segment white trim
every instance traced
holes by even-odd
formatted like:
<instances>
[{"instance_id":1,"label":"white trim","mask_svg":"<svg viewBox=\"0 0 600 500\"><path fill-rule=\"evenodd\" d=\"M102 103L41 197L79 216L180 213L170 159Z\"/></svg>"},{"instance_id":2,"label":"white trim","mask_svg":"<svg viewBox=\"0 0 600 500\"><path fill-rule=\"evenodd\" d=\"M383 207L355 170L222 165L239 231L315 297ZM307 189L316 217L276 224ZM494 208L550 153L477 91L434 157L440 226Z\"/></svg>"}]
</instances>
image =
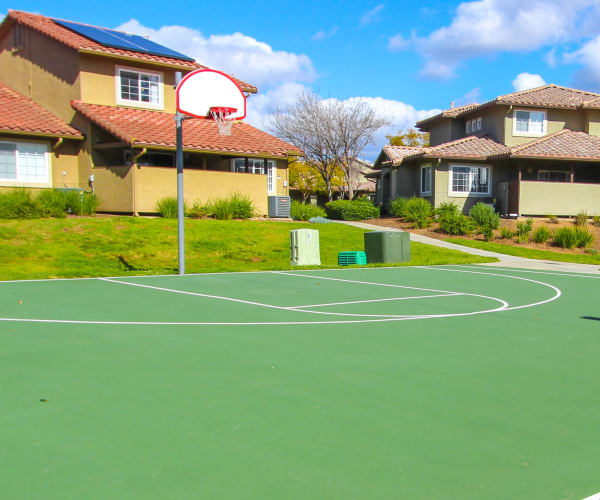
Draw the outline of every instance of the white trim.
<instances>
[{"instance_id":1,"label":"white trim","mask_svg":"<svg viewBox=\"0 0 600 500\"><path fill-rule=\"evenodd\" d=\"M15 144L16 146L16 159L17 179L6 179L0 178L0 186L5 187L52 187L52 172L51 157L48 143L44 141L28 141L1 139L0 143ZM46 174L45 180L38 182L19 180L19 161L18 148L19 144L26 145L30 144L40 145L45 148L44 159Z\"/></svg>"},{"instance_id":2,"label":"white trim","mask_svg":"<svg viewBox=\"0 0 600 500\"><path fill-rule=\"evenodd\" d=\"M266 170L267 176L267 186L268 194L273 195L277 195L277 168L275 160L266 160L267 164ZM271 189L269 189L269 177L271 181Z\"/></svg>"},{"instance_id":3,"label":"white trim","mask_svg":"<svg viewBox=\"0 0 600 500\"><path fill-rule=\"evenodd\" d=\"M433 169L432 164L424 164L420 166L419 186L420 184L420 196L432 196L433 173ZM429 191L422 191L423 185L423 169L429 168Z\"/></svg>"},{"instance_id":4,"label":"white trim","mask_svg":"<svg viewBox=\"0 0 600 500\"><path fill-rule=\"evenodd\" d=\"M125 106L149 109L164 110L164 83L163 72L161 72L131 67L115 65L115 94L116 104ZM128 71L142 75L142 74L154 76L157 76L159 81L158 90L159 103L153 103L123 99L121 96L121 84L120 71Z\"/></svg>"},{"instance_id":5,"label":"white trim","mask_svg":"<svg viewBox=\"0 0 600 500\"><path fill-rule=\"evenodd\" d=\"M534 109L514 108L512 116L513 128L512 134L513 136L522 137L541 137L547 135L547 116L548 114L546 109ZM539 112L544 113L543 128L542 133L520 132L516 130L517 121L516 116L517 111L526 112Z\"/></svg>"},{"instance_id":6,"label":"white trim","mask_svg":"<svg viewBox=\"0 0 600 500\"><path fill-rule=\"evenodd\" d=\"M485 164L473 164L451 163L448 168L448 196L453 197L490 197L492 192L492 169L491 165ZM488 191L484 193L468 191L463 192L461 191L452 191L453 179L453 167L480 168L484 168L488 169Z\"/></svg>"}]
</instances>

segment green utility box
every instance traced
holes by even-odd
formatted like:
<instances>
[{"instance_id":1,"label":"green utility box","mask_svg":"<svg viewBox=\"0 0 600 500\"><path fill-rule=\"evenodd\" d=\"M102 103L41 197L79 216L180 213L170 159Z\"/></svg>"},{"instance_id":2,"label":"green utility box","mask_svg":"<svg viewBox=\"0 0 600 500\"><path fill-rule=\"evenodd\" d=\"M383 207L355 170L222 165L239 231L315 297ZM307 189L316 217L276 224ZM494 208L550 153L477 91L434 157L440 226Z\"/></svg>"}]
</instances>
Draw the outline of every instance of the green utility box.
<instances>
[{"instance_id":1,"label":"green utility box","mask_svg":"<svg viewBox=\"0 0 600 500\"><path fill-rule=\"evenodd\" d=\"M345 252L338 252L338 266L357 265L367 265L367 260L365 252L361 251L349 251Z\"/></svg>"},{"instance_id":2,"label":"green utility box","mask_svg":"<svg viewBox=\"0 0 600 500\"><path fill-rule=\"evenodd\" d=\"M376 231L364 233L364 244L368 263L387 263L408 262L410 259L410 233L399 231Z\"/></svg>"}]
</instances>

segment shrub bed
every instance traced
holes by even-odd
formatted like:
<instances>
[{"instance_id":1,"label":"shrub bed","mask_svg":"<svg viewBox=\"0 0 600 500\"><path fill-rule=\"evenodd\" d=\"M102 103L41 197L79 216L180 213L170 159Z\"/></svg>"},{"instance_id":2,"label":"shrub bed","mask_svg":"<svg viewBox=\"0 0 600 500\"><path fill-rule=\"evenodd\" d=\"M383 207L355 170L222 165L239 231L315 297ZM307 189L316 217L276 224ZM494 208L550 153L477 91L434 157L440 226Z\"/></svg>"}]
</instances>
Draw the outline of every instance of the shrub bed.
<instances>
[{"instance_id":1,"label":"shrub bed","mask_svg":"<svg viewBox=\"0 0 600 500\"><path fill-rule=\"evenodd\" d=\"M325 208L326 213L329 218L337 220L361 220L375 218L380 216L379 208L374 206L372 202L364 199L360 199L356 200L337 200L326 203Z\"/></svg>"},{"instance_id":2,"label":"shrub bed","mask_svg":"<svg viewBox=\"0 0 600 500\"><path fill-rule=\"evenodd\" d=\"M474 225L470 218L462 214L454 213L456 214L448 213L439 219L439 226L441 231L447 234L454 235L464 235L472 233L474 229Z\"/></svg>"},{"instance_id":3,"label":"shrub bed","mask_svg":"<svg viewBox=\"0 0 600 500\"><path fill-rule=\"evenodd\" d=\"M65 218L68 212L77 215L95 215L99 202L98 197L94 194L76 190L70 191L65 191L57 189L42 190L36 197L29 191L21 189L0 193L0 218L7 219L28 219L53 217L54 218Z\"/></svg>"},{"instance_id":4,"label":"shrub bed","mask_svg":"<svg viewBox=\"0 0 600 500\"><path fill-rule=\"evenodd\" d=\"M295 220L307 221L312 218L317 217L325 217L325 210L318 206L310 204L304 204L296 200L292 200L291 205L291 218Z\"/></svg>"}]
</instances>

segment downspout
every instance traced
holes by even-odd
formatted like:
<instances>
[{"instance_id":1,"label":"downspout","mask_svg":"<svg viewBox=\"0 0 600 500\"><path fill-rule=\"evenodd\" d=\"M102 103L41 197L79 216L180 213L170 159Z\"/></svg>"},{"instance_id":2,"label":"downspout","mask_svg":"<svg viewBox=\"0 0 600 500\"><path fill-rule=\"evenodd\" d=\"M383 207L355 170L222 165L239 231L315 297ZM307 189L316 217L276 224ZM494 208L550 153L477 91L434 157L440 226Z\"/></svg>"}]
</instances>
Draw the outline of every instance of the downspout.
<instances>
[{"instance_id":1,"label":"downspout","mask_svg":"<svg viewBox=\"0 0 600 500\"><path fill-rule=\"evenodd\" d=\"M65 138L62 137L58 138L57 142L52 146L52 150L55 151L61 146L64 141L64 139Z\"/></svg>"}]
</instances>

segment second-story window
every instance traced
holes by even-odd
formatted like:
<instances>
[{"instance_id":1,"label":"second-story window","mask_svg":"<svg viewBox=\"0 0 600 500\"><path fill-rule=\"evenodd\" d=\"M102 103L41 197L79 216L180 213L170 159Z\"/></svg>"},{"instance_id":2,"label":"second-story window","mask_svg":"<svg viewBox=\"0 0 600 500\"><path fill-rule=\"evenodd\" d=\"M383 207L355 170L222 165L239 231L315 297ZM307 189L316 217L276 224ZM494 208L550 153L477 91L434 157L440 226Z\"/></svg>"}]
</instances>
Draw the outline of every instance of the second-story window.
<instances>
[{"instance_id":1,"label":"second-story window","mask_svg":"<svg viewBox=\"0 0 600 500\"><path fill-rule=\"evenodd\" d=\"M117 92L117 103L121 104L152 108L155 109L163 109L163 101L162 74L158 72L144 71L139 71L132 68L122 68L117 68L116 82Z\"/></svg>"},{"instance_id":2,"label":"second-story window","mask_svg":"<svg viewBox=\"0 0 600 500\"><path fill-rule=\"evenodd\" d=\"M546 111L515 110L513 122L513 135L518 136L542 136L546 134Z\"/></svg>"}]
</instances>

